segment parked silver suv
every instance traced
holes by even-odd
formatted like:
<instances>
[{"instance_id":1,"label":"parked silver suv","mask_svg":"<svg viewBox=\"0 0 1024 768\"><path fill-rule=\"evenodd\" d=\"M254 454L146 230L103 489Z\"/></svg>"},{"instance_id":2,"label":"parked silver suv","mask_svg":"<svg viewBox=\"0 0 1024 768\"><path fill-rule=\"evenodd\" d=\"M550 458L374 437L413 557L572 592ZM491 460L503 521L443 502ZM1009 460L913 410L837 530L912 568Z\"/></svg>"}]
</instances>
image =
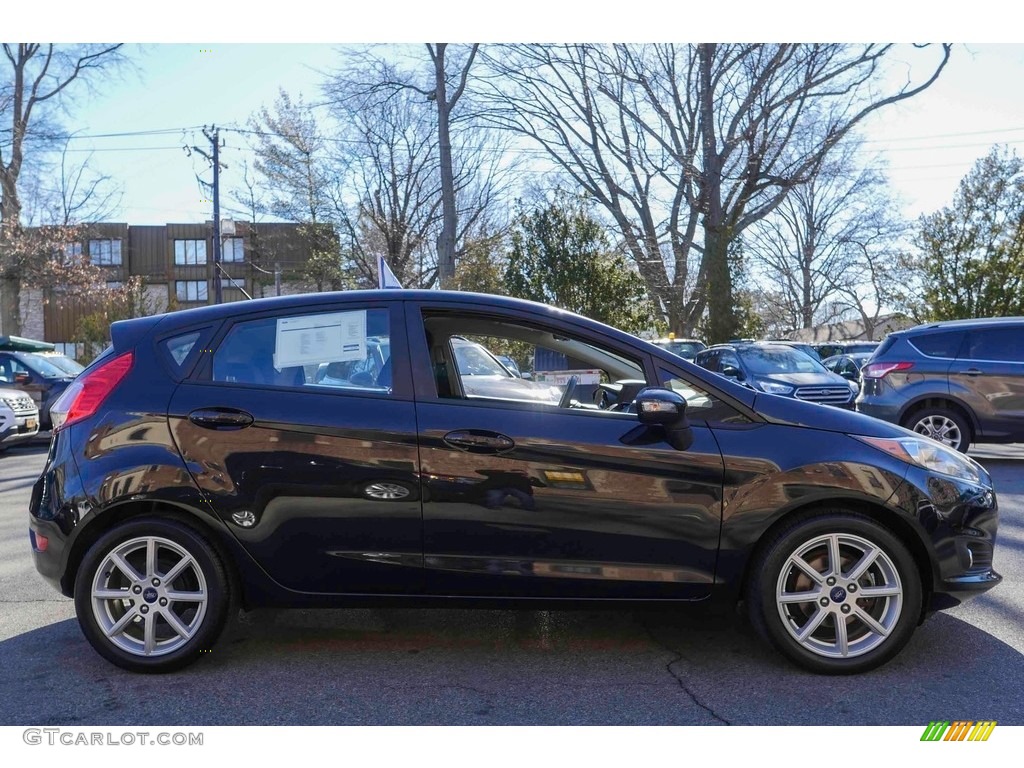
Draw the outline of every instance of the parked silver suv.
<instances>
[{"instance_id":1,"label":"parked silver suv","mask_svg":"<svg viewBox=\"0 0 1024 768\"><path fill-rule=\"evenodd\" d=\"M0 388L0 454L14 444L32 439L39 431L39 411L31 397L25 393L18 390Z\"/></svg>"},{"instance_id":2,"label":"parked silver suv","mask_svg":"<svg viewBox=\"0 0 1024 768\"><path fill-rule=\"evenodd\" d=\"M960 451L966 451L971 443L1024 441L1024 316L939 322L927 324L889 335L862 370L863 385L855 405L860 412L898 424L942 442Z\"/></svg>"}]
</instances>

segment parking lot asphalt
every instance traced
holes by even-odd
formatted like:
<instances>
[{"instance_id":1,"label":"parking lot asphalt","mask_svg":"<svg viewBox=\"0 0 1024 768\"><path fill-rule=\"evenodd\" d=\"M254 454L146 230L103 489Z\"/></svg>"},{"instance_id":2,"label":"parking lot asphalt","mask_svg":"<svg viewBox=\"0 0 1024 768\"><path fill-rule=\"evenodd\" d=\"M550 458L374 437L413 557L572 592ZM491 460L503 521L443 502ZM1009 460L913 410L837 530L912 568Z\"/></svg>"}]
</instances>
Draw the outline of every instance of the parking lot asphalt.
<instances>
[{"instance_id":1,"label":"parking lot asphalt","mask_svg":"<svg viewBox=\"0 0 1024 768\"><path fill-rule=\"evenodd\" d=\"M995 562L1005 583L968 604L928 619L899 657L881 669L856 677L828 678L799 671L760 642L742 616L659 610L506 610L389 609L259 611L244 615L207 657L184 671L155 677L130 674L108 664L92 650L79 631L71 601L59 595L36 574L29 551L26 514L30 490L45 460L44 444L13 449L0 458L0 691L0 725L484 724L869 725L925 725L932 720L996 720L1002 725L1024 725L1024 446L987 446L971 453L992 472L999 495L1001 519Z\"/></svg>"}]
</instances>

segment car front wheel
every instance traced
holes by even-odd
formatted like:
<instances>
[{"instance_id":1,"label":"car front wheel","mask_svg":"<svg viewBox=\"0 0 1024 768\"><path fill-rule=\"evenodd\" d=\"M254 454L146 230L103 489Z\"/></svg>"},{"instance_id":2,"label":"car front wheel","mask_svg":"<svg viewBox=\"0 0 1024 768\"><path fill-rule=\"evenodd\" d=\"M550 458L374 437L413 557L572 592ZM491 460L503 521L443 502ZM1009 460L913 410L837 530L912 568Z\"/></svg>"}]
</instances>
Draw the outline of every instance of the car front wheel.
<instances>
[{"instance_id":1,"label":"car front wheel","mask_svg":"<svg viewBox=\"0 0 1024 768\"><path fill-rule=\"evenodd\" d=\"M921 613L922 591L919 573L909 551L891 532L866 517L841 510L799 520L777 534L762 551L754 565L747 596L751 619L756 629L788 658L811 671L828 674L851 674L875 668L892 659L910 639Z\"/></svg>"},{"instance_id":2,"label":"car front wheel","mask_svg":"<svg viewBox=\"0 0 1024 768\"><path fill-rule=\"evenodd\" d=\"M228 614L229 588L225 569L215 551L198 532L174 519L146 518L126 522L104 535L89 549L80 566L75 584L75 603L79 623L88 641L104 658L125 669L141 672L165 672L180 668L194 661L204 651L209 651L223 629Z\"/></svg>"}]
</instances>

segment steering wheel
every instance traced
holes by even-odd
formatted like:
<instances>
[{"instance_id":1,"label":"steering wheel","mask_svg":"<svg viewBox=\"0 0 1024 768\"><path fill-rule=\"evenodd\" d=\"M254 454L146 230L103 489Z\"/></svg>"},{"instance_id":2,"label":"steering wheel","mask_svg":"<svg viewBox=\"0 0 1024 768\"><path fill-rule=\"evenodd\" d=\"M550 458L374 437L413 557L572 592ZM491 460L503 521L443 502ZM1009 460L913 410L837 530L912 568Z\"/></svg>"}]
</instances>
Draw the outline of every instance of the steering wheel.
<instances>
[{"instance_id":1,"label":"steering wheel","mask_svg":"<svg viewBox=\"0 0 1024 768\"><path fill-rule=\"evenodd\" d=\"M565 390L558 405L560 409L570 407L573 393L579 380L578 376L574 375L568 379L565 388Z\"/></svg>"}]
</instances>

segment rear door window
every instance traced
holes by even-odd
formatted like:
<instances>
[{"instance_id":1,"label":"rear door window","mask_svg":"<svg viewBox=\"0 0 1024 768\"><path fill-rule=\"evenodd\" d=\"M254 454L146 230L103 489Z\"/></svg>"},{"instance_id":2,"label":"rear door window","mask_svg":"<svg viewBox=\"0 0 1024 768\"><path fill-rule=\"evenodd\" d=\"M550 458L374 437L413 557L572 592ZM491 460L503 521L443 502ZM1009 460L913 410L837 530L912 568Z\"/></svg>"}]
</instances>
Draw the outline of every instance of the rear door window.
<instances>
[{"instance_id":1,"label":"rear door window","mask_svg":"<svg viewBox=\"0 0 1024 768\"><path fill-rule=\"evenodd\" d=\"M212 381L245 385L354 393L391 394L392 376L389 311L385 309L345 309L339 311L266 317L235 323L213 354Z\"/></svg>"}]
</instances>

